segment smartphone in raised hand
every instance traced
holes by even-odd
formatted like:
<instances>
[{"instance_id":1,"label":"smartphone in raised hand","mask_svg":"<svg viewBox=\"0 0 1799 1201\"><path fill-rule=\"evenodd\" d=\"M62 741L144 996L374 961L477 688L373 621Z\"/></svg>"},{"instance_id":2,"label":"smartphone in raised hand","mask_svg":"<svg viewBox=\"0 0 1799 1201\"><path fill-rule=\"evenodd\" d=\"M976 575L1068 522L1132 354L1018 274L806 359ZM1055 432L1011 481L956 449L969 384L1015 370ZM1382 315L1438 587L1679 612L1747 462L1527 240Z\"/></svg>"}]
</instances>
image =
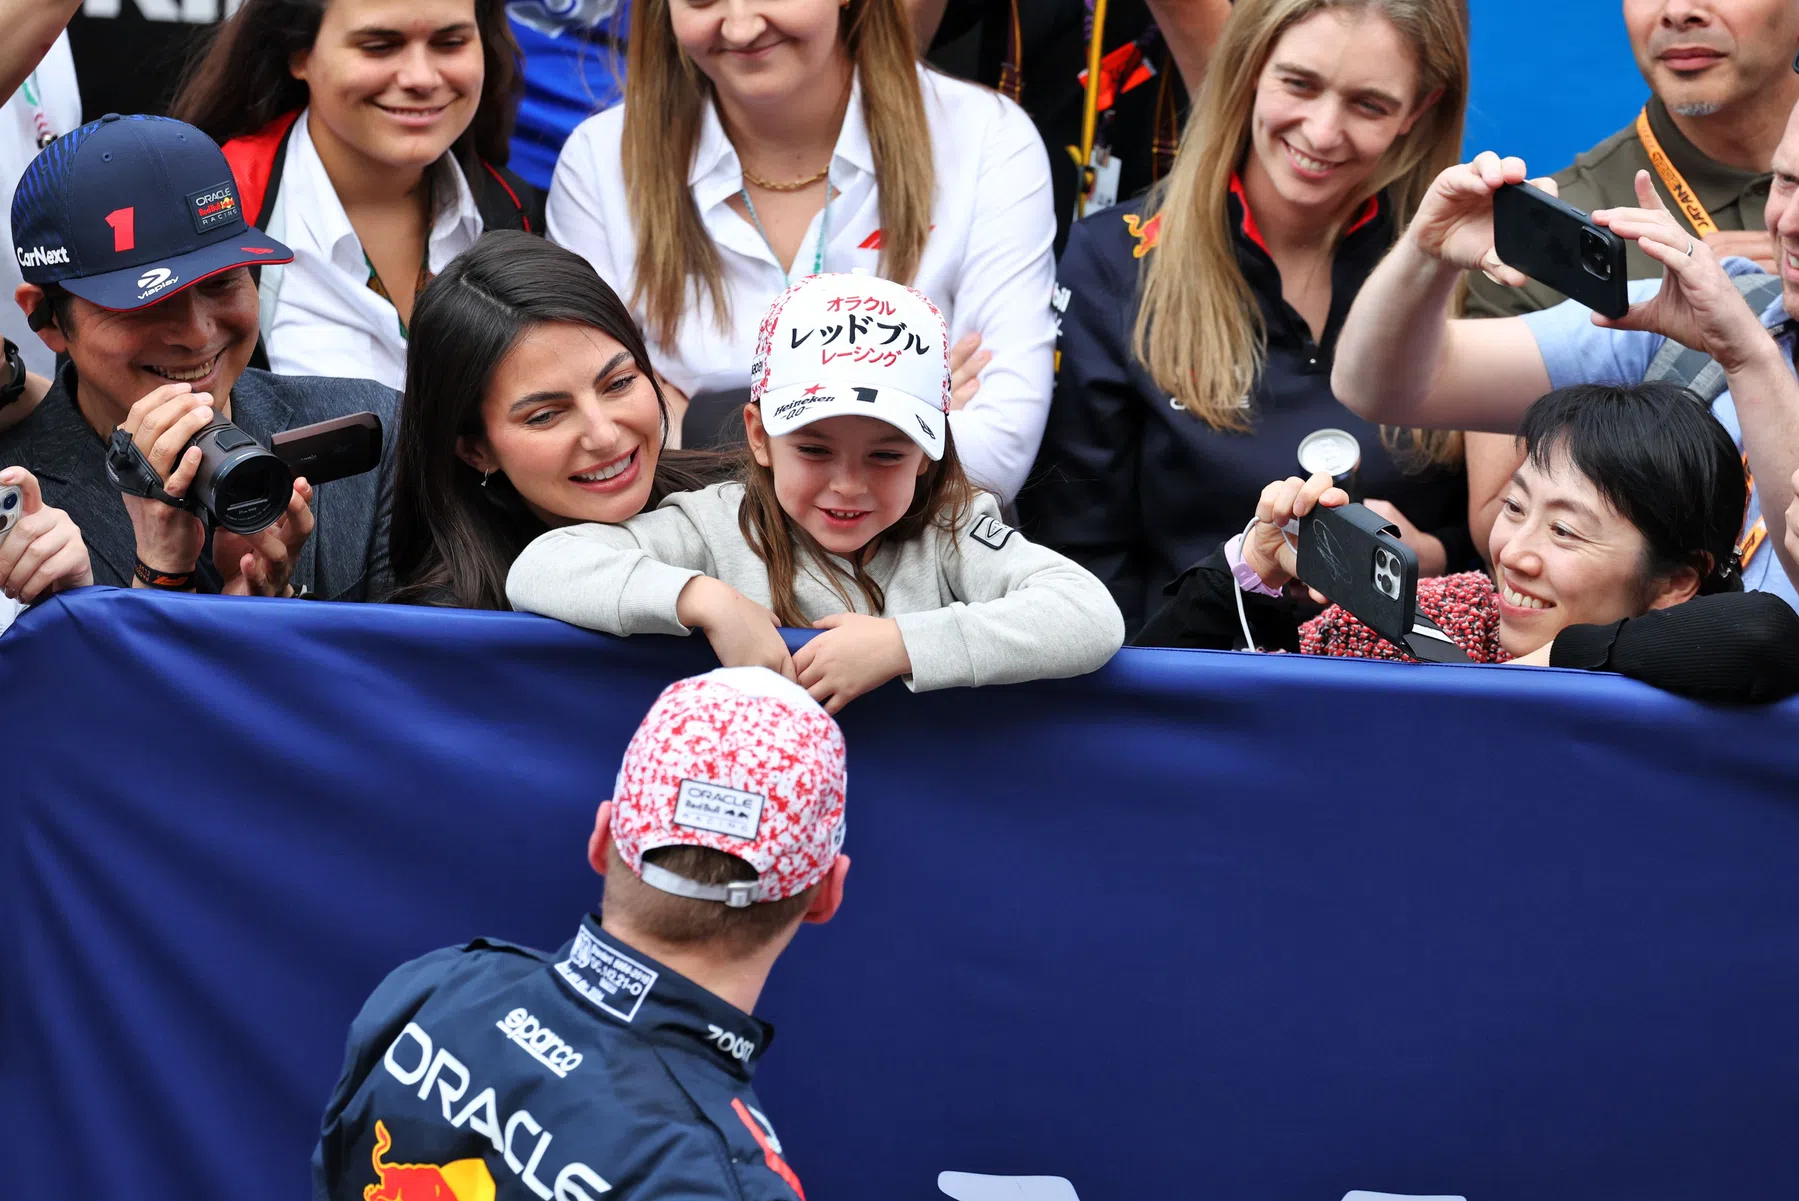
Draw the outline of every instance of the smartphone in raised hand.
<instances>
[{"instance_id":1,"label":"smartphone in raised hand","mask_svg":"<svg viewBox=\"0 0 1799 1201\"><path fill-rule=\"evenodd\" d=\"M1529 184L1503 185L1493 196L1495 251L1503 263L1610 318L1622 317L1629 309L1624 240L1593 221L1589 214Z\"/></svg>"}]
</instances>

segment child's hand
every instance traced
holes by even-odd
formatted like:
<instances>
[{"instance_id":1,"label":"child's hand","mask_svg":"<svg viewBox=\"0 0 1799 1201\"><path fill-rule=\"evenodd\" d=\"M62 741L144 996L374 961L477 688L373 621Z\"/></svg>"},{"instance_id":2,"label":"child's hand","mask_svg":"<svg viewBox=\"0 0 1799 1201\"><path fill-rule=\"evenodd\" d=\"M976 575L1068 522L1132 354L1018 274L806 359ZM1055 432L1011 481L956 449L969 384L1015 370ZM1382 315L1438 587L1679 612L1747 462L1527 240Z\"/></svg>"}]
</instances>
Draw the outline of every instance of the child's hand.
<instances>
[{"instance_id":1,"label":"child's hand","mask_svg":"<svg viewBox=\"0 0 1799 1201\"><path fill-rule=\"evenodd\" d=\"M707 576L696 576L685 585L677 600L677 619L685 625L702 629L723 667L760 666L774 670L791 680L797 679L794 661L779 633L779 622L769 609L751 600L722 582Z\"/></svg>"},{"instance_id":2,"label":"child's hand","mask_svg":"<svg viewBox=\"0 0 1799 1201\"><path fill-rule=\"evenodd\" d=\"M851 613L830 615L816 622L814 627L825 630L792 655L800 684L833 715L857 697L911 670L911 664L896 620Z\"/></svg>"}]
</instances>

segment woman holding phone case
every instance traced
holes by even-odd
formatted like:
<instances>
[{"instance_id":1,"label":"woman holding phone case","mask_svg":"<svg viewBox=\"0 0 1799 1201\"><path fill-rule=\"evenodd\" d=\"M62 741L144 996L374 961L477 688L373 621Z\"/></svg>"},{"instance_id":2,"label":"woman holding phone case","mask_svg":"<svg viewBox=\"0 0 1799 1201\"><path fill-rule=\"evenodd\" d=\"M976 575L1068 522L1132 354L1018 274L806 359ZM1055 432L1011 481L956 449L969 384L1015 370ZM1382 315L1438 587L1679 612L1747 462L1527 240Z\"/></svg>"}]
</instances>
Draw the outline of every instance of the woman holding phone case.
<instances>
[{"instance_id":1,"label":"woman holding phone case","mask_svg":"<svg viewBox=\"0 0 1799 1201\"><path fill-rule=\"evenodd\" d=\"M1727 429L1688 391L1667 383L1626 386L1586 385L1553 391L1533 404L1520 427L1524 461L1511 480L1489 539L1494 575L1471 572L1418 581L1417 606L1477 663L1523 663L1619 672L1674 692L1711 700L1769 702L1799 692L1799 615L1770 593L1744 593L1733 547L1746 503L1745 473ZM1315 509L1347 504L1347 495L1323 474L1277 481L1265 487L1252 525L1181 576L1172 600L1147 624L1136 644L1240 650L1244 623L1262 646L1307 654L1390 659L1409 657L1338 606L1301 625L1281 591L1295 577L1296 553L1281 527Z\"/></svg>"},{"instance_id":2,"label":"woman holding phone case","mask_svg":"<svg viewBox=\"0 0 1799 1201\"><path fill-rule=\"evenodd\" d=\"M1396 238L1437 173L1458 159L1468 80L1466 20L1460 0L1240 0L1231 11L1169 177L1146 198L1090 216L1073 228L1060 268L1061 364L1035 481L1018 498L1027 533L1077 560L1108 583L1133 629L1155 608L1165 583L1240 526L1262 483L1293 468L1300 440L1320 429L1346 430L1360 444L1359 487L1402 530L1428 575L1473 563L1458 435L1384 431L1347 411L1330 392L1330 373L1338 332L1360 286Z\"/></svg>"}]
</instances>

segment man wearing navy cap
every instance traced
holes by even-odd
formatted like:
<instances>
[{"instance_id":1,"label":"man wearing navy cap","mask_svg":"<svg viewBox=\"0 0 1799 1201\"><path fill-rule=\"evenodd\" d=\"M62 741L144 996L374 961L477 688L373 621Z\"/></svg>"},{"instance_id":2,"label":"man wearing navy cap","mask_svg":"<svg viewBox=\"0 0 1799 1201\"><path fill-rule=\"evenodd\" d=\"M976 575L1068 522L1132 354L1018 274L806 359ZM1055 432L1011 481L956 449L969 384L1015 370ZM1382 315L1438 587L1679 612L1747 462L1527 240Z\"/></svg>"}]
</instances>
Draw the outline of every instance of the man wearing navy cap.
<instances>
[{"instance_id":1,"label":"man wearing navy cap","mask_svg":"<svg viewBox=\"0 0 1799 1201\"><path fill-rule=\"evenodd\" d=\"M197 128L165 118L109 115L53 142L32 162L19 182L12 207L13 250L24 280L14 297L45 345L64 357L52 389L28 417L0 436L0 467L19 463L40 477L45 502L68 511L82 531L99 584L356 600L378 599L391 584L386 548L397 396L372 381L278 376L246 369L258 337L258 295L251 267L291 261L292 252L245 222L230 168L218 147ZM381 417L386 438L380 470L313 488L298 480L285 518L260 534L243 536L208 529L187 509L119 491L105 472L106 442L117 428L129 433L172 497L183 496L199 465L200 453L187 443L217 415L263 443L282 430L365 411Z\"/></svg>"}]
</instances>

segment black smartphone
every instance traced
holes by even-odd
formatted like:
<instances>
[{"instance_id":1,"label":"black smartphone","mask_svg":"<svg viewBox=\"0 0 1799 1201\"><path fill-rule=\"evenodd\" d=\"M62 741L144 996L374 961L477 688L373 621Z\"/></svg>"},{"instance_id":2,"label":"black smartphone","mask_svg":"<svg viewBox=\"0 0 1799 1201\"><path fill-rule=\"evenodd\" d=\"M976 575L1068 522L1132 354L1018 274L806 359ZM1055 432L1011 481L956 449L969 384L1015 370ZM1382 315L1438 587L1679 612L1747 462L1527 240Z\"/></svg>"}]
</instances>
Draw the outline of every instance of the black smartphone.
<instances>
[{"instance_id":1,"label":"black smartphone","mask_svg":"<svg viewBox=\"0 0 1799 1201\"><path fill-rule=\"evenodd\" d=\"M1297 578L1346 610L1387 641L1418 658L1433 662L1461 662L1468 658L1428 616L1416 612L1416 594L1419 569L1416 553L1400 539L1397 526L1360 503L1352 503L1334 508L1317 507L1299 521Z\"/></svg>"},{"instance_id":2,"label":"black smartphone","mask_svg":"<svg viewBox=\"0 0 1799 1201\"><path fill-rule=\"evenodd\" d=\"M1495 251L1503 263L1608 317L1622 317L1629 309L1624 241L1614 233L1594 223L1587 213L1529 184L1503 185L1493 196Z\"/></svg>"},{"instance_id":3,"label":"black smartphone","mask_svg":"<svg viewBox=\"0 0 1799 1201\"><path fill-rule=\"evenodd\" d=\"M303 476L314 486L370 471L379 466L382 452L382 424L377 414L362 412L274 434L271 440L271 451L285 463L296 477Z\"/></svg>"}]
</instances>

